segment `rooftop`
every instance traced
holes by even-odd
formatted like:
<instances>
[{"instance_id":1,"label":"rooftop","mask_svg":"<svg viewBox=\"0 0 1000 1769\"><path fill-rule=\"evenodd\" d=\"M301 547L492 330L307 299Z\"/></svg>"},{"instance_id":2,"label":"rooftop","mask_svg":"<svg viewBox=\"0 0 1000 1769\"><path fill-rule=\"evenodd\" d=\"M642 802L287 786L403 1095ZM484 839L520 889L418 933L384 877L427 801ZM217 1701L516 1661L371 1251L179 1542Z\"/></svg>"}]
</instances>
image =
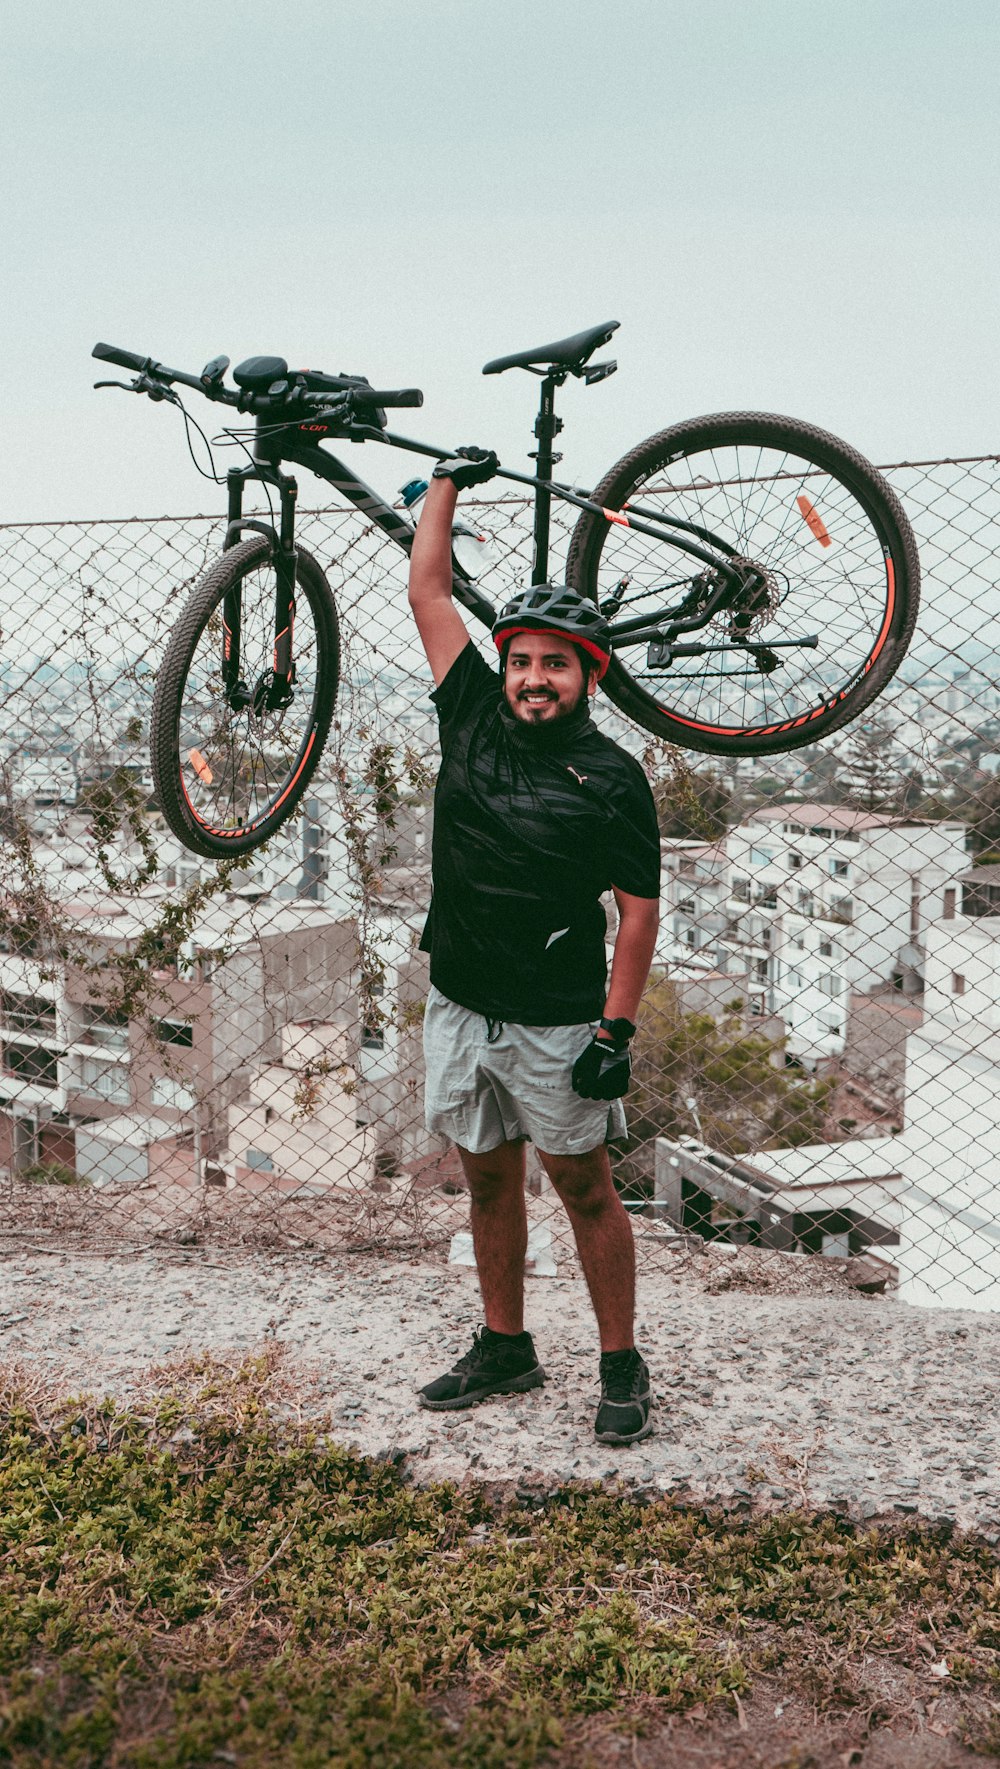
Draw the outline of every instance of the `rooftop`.
<instances>
[{"instance_id":1,"label":"rooftop","mask_svg":"<svg viewBox=\"0 0 1000 1769\"><path fill-rule=\"evenodd\" d=\"M960 882L964 883L1000 885L1000 863L994 862L976 866L959 875Z\"/></svg>"},{"instance_id":2,"label":"rooftop","mask_svg":"<svg viewBox=\"0 0 1000 1769\"><path fill-rule=\"evenodd\" d=\"M894 816L887 813L865 812L849 807L815 803L786 803L756 807L746 818L746 822L795 822L804 825L808 831L817 827L834 829L857 830L905 826L909 827L924 826L928 820Z\"/></svg>"}]
</instances>

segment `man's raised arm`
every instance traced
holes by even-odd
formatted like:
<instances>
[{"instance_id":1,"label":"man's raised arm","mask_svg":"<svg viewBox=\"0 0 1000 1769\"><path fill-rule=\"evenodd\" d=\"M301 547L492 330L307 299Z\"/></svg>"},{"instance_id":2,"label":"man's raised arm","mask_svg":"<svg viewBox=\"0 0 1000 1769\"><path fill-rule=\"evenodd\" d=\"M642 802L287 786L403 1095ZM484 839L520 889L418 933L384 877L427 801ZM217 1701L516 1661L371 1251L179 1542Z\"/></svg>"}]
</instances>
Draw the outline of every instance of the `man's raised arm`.
<instances>
[{"instance_id":1,"label":"man's raised arm","mask_svg":"<svg viewBox=\"0 0 1000 1769\"><path fill-rule=\"evenodd\" d=\"M493 478L498 464L496 454L476 449L436 464L424 502L410 554L408 598L436 686L441 683L470 639L466 627L452 597L452 528L458 491Z\"/></svg>"}]
</instances>

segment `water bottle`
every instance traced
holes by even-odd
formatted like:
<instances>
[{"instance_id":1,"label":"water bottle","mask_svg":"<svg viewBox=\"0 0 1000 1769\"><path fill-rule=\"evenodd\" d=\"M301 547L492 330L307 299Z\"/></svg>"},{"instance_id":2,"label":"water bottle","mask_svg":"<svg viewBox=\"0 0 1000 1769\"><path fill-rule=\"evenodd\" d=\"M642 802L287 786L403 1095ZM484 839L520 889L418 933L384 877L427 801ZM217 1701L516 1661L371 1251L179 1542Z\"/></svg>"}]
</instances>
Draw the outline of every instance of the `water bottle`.
<instances>
[{"instance_id":1,"label":"water bottle","mask_svg":"<svg viewBox=\"0 0 1000 1769\"><path fill-rule=\"evenodd\" d=\"M452 526L452 549L454 559L470 581L477 581L496 561L496 551L488 535L458 520ZM418 518L420 506L428 488L428 481L414 478L401 488L400 495L404 506L415 524Z\"/></svg>"}]
</instances>

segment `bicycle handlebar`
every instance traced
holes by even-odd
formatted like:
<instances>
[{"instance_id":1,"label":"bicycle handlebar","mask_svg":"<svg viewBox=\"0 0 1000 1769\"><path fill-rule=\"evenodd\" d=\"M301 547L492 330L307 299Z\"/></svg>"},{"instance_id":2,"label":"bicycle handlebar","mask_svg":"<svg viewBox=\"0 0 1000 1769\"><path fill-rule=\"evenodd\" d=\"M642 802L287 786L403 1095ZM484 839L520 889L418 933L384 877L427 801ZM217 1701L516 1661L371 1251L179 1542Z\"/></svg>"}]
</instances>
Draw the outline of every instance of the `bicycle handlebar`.
<instances>
[{"instance_id":1,"label":"bicycle handlebar","mask_svg":"<svg viewBox=\"0 0 1000 1769\"><path fill-rule=\"evenodd\" d=\"M142 372L147 366L157 366L151 364L149 359L128 351L103 343L97 343L92 350L92 357L113 363L117 366L137 372Z\"/></svg>"},{"instance_id":2,"label":"bicycle handlebar","mask_svg":"<svg viewBox=\"0 0 1000 1769\"><path fill-rule=\"evenodd\" d=\"M352 397L356 403L371 406L395 408L409 407L418 408L423 405L423 392L415 388L394 390L364 389L353 390Z\"/></svg>"},{"instance_id":3,"label":"bicycle handlebar","mask_svg":"<svg viewBox=\"0 0 1000 1769\"><path fill-rule=\"evenodd\" d=\"M367 415L380 408L417 408L423 405L423 392L415 388L388 390L375 389L360 381L321 392L309 391L290 376L276 395L264 389L259 392L226 388L219 377L208 380L173 369L148 357L104 343L97 343L91 355L98 360L109 362L156 382L167 384L178 382L196 389L208 398L235 406L242 410L272 415L280 405L293 410L331 409L349 417L356 411ZM152 391L149 387L139 386L136 391Z\"/></svg>"}]
</instances>

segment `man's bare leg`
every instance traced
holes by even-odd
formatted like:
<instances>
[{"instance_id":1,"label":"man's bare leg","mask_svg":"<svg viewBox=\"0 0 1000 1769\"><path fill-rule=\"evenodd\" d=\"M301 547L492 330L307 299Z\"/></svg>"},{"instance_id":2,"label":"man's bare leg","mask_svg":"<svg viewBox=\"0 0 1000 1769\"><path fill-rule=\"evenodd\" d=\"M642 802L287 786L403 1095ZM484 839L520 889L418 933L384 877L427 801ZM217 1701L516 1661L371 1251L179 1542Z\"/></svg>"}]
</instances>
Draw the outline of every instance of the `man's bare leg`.
<instances>
[{"instance_id":1,"label":"man's bare leg","mask_svg":"<svg viewBox=\"0 0 1000 1769\"><path fill-rule=\"evenodd\" d=\"M458 1148L471 1195L471 1224L486 1324L494 1332L511 1335L523 1332L524 1263L527 1245L527 1224L524 1189L525 1173L525 1145L521 1142L507 1142L481 1155Z\"/></svg>"},{"instance_id":2,"label":"man's bare leg","mask_svg":"<svg viewBox=\"0 0 1000 1769\"><path fill-rule=\"evenodd\" d=\"M585 1155L553 1155L537 1152L568 1213L598 1323L602 1352L629 1350L634 1344L635 1253L633 1233L628 1215L614 1187L606 1148L602 1145Z\"/></svg>"}]
</instances>

